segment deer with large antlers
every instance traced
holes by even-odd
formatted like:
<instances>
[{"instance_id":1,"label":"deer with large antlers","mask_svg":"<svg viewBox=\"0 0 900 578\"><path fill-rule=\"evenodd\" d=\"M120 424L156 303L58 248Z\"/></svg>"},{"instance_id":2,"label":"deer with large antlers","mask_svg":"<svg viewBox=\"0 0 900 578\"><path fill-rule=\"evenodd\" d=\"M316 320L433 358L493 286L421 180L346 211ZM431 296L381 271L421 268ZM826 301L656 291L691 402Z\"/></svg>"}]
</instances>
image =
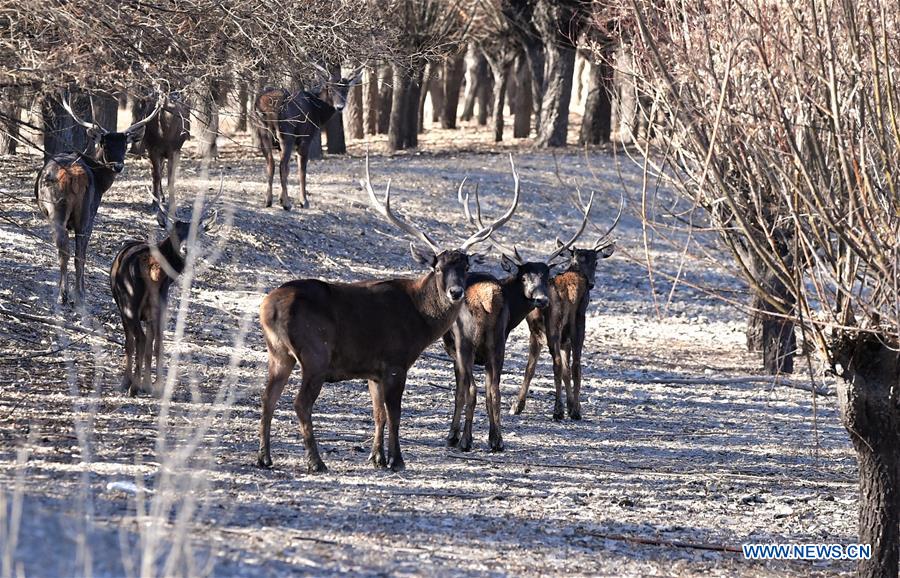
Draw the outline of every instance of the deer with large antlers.
<instances>
[{"instance_id":1,"label":"deer with large antlers","mask_svg":"<svg viewBox=\"0 0 900 578\"><path fill-rule=\"evenodd\" d=\"M38 174L34 187L36 200L41 211L49 221L59 257L59 267L58 300L63 304L68 302L67 272L70 253L68 231L73 231L75 238L75 302L82 305L84 297L84 271L87 248L102 195L111 187L117 175L123 170L126 151L129 142L137 137L139 130L157 115L162 106L162 99L158 102L156 108L145 118L132 125L122 132L109 132L96 123L83 121L73 112L67 97L61 97L61 104L68 114L80 125L86 129L97 150L93 157L77 152L59 154L48 159Z\"/></svg>"},{"instance_id":2,"label":"deer with large antlers","mask_svg":"<svg viewBox=\"0 0 900 578\"><path fill-rule=\"evenodd\" d=\"M302 208L308 208L306 180L310 146L315 135L335 113L343 110L350 89L361 81L362 68L355 70L347 77L335 81L324 67L313 64L322 76L321 81L309 90L300 91L292 95L284 88L265 88L255 101L254 116L260 149L266 159L267 175L267 191L264 205L269 208L273 202L274 150L281 148L281 157L279 168L281 191L280 203L285 210L290 210L292 205L288 193L288 179L292 154L296 147L299 158L300 198Z\"/></svg>"},{"instance_id":3,"label":"deer with large antlers","mask_svg":"<svg viewBox=\"0 0 900 578\"><path fill-rule=\"evenodd\" d=\"M401 405L408 370L426 347L446 332L454 322L463 304L465 281L470 262L476 258L468 252L475 244L481 242L511 218L518 204L518 190L509 210L494 222L473 234L454 249L443 249L427 235L397 216L390 207L390 180L386 185L383 203L378 199L371 184L367 157L365 185L371 203L378 212L413 240L428 248L422 249L411 243L412 256L431 271L416 279L396 279L341 283L307 279L292 281L274 290L264 298L260 308L260 317L268 352L268 377L263 395L258 462L259 467L271 467L270 429L273 412L295 365L299 362L302 369L302 382L294 401L307 454L308 472L326 471L313 434L311 411L324 383L366 378L373 405L374 434L370 459L376 467L389 467L396 472L404 467L399 440ZM388 426L389 443L386 461L383 446L385 422Z\"/></svg>"},{"instance_id":4,"label":"deer with large antlers","mask_svg":"<svg viewBox=\"0 0 900 578\"><path fill-rule=\"evenodd\" d=\"M472 428L477 389L474 378L474 365L484 366L486 405L489 422L489 444L492 451L503 451L501 425L500 384L508 335L532 310L545 308L549 302L548 291L549 265L542 261L526 262L515 247L510 248L492 238L491 243L501 254L501 267L511 275L500 280L487 273L472 273L467 277L465 305L450 331L443 338L445 350L453 358L456 381L454 408L447 444L468 452L472 446ZM462 195L464 183L459 187L458 198L468 222L476 228L483 228L477 185L474 192L476 211L474 215L469 209L469 194ZM463 406L466 412L465 421L461 433L460 424ZM513 170L516 190L520 187L518 177Z\"/></svg>"},{"instance_id":5,"label":"deer with large antlers","mask_svg":"<svg viewBox=\"0 0 900 578\"><path fill-rule=\"evenodd\" d=\"M575 203L584 215L582 223L575 235L566 244L557 239L557 247L546 259L547 264L562 256L562 271L551 278L549 288L549 305L542 310L533 310L527 317L530 334L529 354L524 377L517 399L512 405L510 414L519 414L524 408L529 387L533 378L542 341L546 340L553 362L555 397L553 417L556 421L564 418L561 387L565 384L568 416L574 420L581 420L580 394L582 375L582 354L585 335L585 313L590 300L590 291L594 286L597 263L600 258L607 258L614 253L615 243L608 238L617 225L624 209L624 195L617 215L611 227L587 250L573 247L585 229L593 200L593 194L586 207L579 201Z\"/></svg>"},{"instance_id":6,"label":"deer with large antlers","mask_svg":"<svg viewBox=\"0 0 900 578\"><path fill-rule=\"evenodd\" d=\"M163 339L169 288L184 270L188 251L195 240L197 231L208 231L215 221L215 212L205 208L198 219L180 219L173 217L154 199L158 223L169 234L160 242L126 241L113 261L110 272L110 286L121 317L125 334L126 369L121 384L121 390L134 397L138 392L153 393L151 382L151 365L154 355L156 362L156 390L162 378Z\"/></svg>"}]
</instances>

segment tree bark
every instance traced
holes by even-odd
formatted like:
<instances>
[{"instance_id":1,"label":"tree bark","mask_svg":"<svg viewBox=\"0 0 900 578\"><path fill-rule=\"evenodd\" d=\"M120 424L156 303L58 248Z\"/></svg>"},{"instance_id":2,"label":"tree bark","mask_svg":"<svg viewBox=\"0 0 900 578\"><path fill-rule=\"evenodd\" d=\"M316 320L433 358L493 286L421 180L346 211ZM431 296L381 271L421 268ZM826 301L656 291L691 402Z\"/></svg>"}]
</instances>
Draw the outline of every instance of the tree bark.
<instances>
[{"instance_id":1,"label":"tree bark","mask_svg":"<svg viewBox=\"0 0 900 578\"><path fill-rule=\"evenodd\" d=\"M518 56L515 67L516 80L518 88L516 94L514 109L514 121L513 134L514 138L527 138L530 132L532 119L533 99L531 80L531 72L527 57L523 52Z\"/></svg>"},{"instance_id":2,"label":"tree bark","mask_svg":"<svg viewBox=\"0 0 900 578\"><path fill-rule=\"evenodd\" d=\"M217 139L219 132L219 121L218 106L212 90L208 89L198 96L199 105L196 109L196 123L197 145L198 154L201 159L201 172L204 176L208 175L209 166L212 160L218 156ZM192 125L192 133L194 128Z\"/></svg>"},{"instance_id":3,"label":"tree bark","mask_svg":"<svg viewBox=\"0 0 900 578\"><path fill-rule=\"evenodd\" d=\"M379 73L379 95L378 128L377 130L378 134L387 134L389 131L393 105L393 66L386 65L380 68Z\"/></svg>"},{"instance_id":4,"label":"tree bark","mask_svg":"<svg viewBox=\"0 0 900 578\"><path fill-rule=\"evenodd\" d=\"M364 136L363 111L363 88L361 84L357 84L349 90L346 105L342 112L345 136L354 139L362 139Z\"/></svg>"},{"instance_id":5,"label":"tree bark","mask_svg":"<svg viewBox=\"0 0 900 578\"><path fill-rule=\"evenodd\" d=\"M17 151L18 140L19 136L19 122L22 110L21 101L21 90L18 88L7 88L0 93L0 154L4 154L15 155Z\"/></svg>"},{"instance_id":6,"label":"tree bark","mask_svg":"<svg viewBox=\"0 0 900 578\"><path fill-rule=\"evenodd\" d=\"M432 124L441 123L445 108L444 103L445 98L443 81L442 76L443 65L436 65L432 68L430 81L428 85L428 94L430 95L432 106Z\"/></svg>"},{"instance_id":7,"label":"tree bark","mask_svg":"<svg viewBox=\"0 0 900 578\"><path fill-rule=\"evenodd\" d=\"M364 93L365 101L363 109L364 123L366 134L373 135L378 133L379 93L377 69L372 68L365 69Z\"/></svg>"},{"instance_id":8,"label":"tree bark","mask_svg":"<svg viewBox=\"0 0 900 578\"><path fill-rule=\"evenodd\" d=\"M238 100L238 117L236 125L236 131L241 132L247 132L248 128L248 111L249 89L247 81L240 81L237 98Z\"/></svg>"},{"instance_id":9,"label":"tree bark","mask_svg":"<svg viewBox=\"0 0 900 578\"><path fill-rule=\"evenodd\" d=\"M845 381L838 386L838 397L842 418L858 456L860 485L858 543L872 545L871 559L858 561L857 575L866 578L896 578L900 569L900 392L900 366L898 362L897 343L888 337L866 333L841 336L835 343L833 354L834 361L839 364Z\"/></svg>"},{"instance_id":10,"label":"tree bark","mask_svg":"<svg viewBox=\"0 0 900 578\"><path fill-rule=\"evenodd\" d=\"M118 119L118 98L110 94L104 93L98 93L92 96L93 104L94 121L108 131L116 131Z\"/></svg>"},{"instance_id":11,"label":"tree bark","mask_svg":"<svg viewBox=\"0 0 900 578\"><path fill-rule=\"evenodd\" d=\"M579 145L606 143L610 141L612 126L612 106L613 78L614 70L610 60L611 52L604 52L599 61L595 61L590 64L588 91L579 140Z\"/></svg>"},{"instance_id":12,"label":"tree bark","mask_svg":"<svg viewBox=\"0 0 900 578\"><path fill-rule=\"evenodd\" d=\"M418 147L418 105L422 87L422 81L424 73L424 62L410 70L397 65L393 65L393 98L388 135L388 144L389 150L394 151Z\"/></svg>"},{"instance_id":13,"label":"tree bark","mask_svg":"<svg viewBox=\"0 0 900 578\"><path fill-rule=\"evenodd\" d=\"M463 110L460 116L460 120L467 121L471 121L474 115L476 100L479 94L479 90L483 82L487 77L487 63L483 53L475 44L469 44L465 57L465 92L464 97Z\"/></svg>"},{"instance_id":14,"label":"tree bark","mask_svg":"<svg viewBox=\"0 0 900 578\"><path fill-rule=\"evenodd\" d=\"M457 129L457 118L460 95L465 68L464 53L458 53L445 59L444 64L443 76L444 108L441 119L442 128L449 129Z\"/></svg>"},{"instance_id":15,"label":"tree bark","mask_svg":"<svg viewBox=\"0 0 900 578\"><path fill-rule=\"evenodd\" d=\"M793 372L794 358L797 346L795 326L791 320L774 314L780 313L777 307L754 291L751 297L751 313L748 320L747 335L748 349L753 352L762 352L764 369L768 374L775 375ZM754 264L754 277L770 297L779 298L790 313L793 309L795 299L791 292L764 264ZM782 256L786 263L790 262L790 256L786 254Z\"/></svg>"},{"instance_id":16,"label":"tree bark","mask_svg":"<svg viewBox=\"0 0 900 578\"><path fill-rule=\"evenodd\" d=\"M416 127L417 133L422 133L424 130L424 115L425 105L432 81L432 76L434 73L434 66L431 64L427 64L423 75L422 88L419 92L416 109L417 111Z\"/></svg>"},{"instance_id":17,"label":"tree bark","mask_svg":"<svg viewBox=\"0 0 900 578\"><path fill-rule=\"evenodd\" d=\"M87 135L86 129L76 123L72 118L62 107L59 101L53 97L47 97L42 101L43 143L45 161L54 155L66 152L82 152L89 155L93 155L93 144ZM74 112L81 118L87 121L92 119L89 98L81 93L75 93L70 96L70 103Z\"/></svg>"},{"instance_id":18,"label":"tree bark","mask_svg":"<svg viewBox=\"0 0 900 578\"><path fill-rule=\"evenodd\" d=\"M535 8L534 16L535 24L544 42L546 61L540 124L536 144L541 147L556 147L565 146L567 135L569 106L570 106L576 51L571 39L577 38L577 25L578 3L564 1L539 0Z\"/></svg>"},{"instance_id":19,"label":"tree bark","mask_svg":"<svg viewBox=\"0 0 900 578\"><path fill-rule=\"evenodd\" d=\"M492 95L494 92L494 79L489 66L485 66L481 77L477 86L476 98L478 105L477 125L481 126L486 126L493 112L493 102Z\"/></svg>"},{"instance_id":20,"label":"tree bark","mask_svg":"<svg viewBox=\"0 0 900 578\"><path fill-rule=\"evenodd\" d=\"M510 59L504 54L494 55L487 58L493 79L493 101L492 110L494 134L494 142L501 142L503 138L504 120L504 103L506 96L508 74L511 64Z\"/></svg>"}]
</instances>

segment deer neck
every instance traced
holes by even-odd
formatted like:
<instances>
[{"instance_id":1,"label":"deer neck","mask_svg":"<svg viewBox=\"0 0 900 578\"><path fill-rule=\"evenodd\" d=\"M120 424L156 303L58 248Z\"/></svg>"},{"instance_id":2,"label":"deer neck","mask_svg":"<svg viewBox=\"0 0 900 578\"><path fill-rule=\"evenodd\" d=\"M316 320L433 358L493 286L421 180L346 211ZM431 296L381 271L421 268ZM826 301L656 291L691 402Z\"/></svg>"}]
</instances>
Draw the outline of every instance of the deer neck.
<instances>
[{"instance_id":1,"label":"deer neck","mask_svg":"<svg viewBox=\"0 0 900 578\"><path fill-rule=\"evenodd\" d=\"M308 120L321 129L331 118L337 110L334 107L319 96L309 92L308 102L311 108L307 113Z\"/></svg>"},{"instance_id":2,"label":"deer neck","mask_svg":"<svg viewBox=\"0 0 900 578\"><path fill-rule=\"evenodd\" d=\"M437 280L434 272L430 272L414 282L412 296L415 306L426 325L430 328L429 343L449 330L458 315L464 299L454 303L437 287Z\"/></svg>"},{"instance_id":3,"label":"deer neck","mask_svg":"<svg viewBox=\"0 0 900 578\"><path fill-rule=\"evenodd\" d=\"M511 275L501 281L504 296L504 300L507 305L509 313L509 320L507 326L507 334L514 328L519 325L530 312L534 308L529 300L524 296L524 287L520 278L516 275Z\"/></svg>"},{"instance_id":4,"label":"deer neck","mask_svg":"<svg viewBox=\"0 0 900 578\"><path fill-rule=\"evenodd\" d=\"M184 269L185 262L180 253L176 250L172 241L171 237L168 237L157 247L161 255L175 272L180 275Z\"/></svg>"},{"instance_id":5,"label":"deer neck","mask_svg":"<svg viewBox=\"0 0 900 578\"><path fill-rule=\"evenodd\" d=\"M106 164L86 156L82 158L90 168L94 178L94 186L98 196L103 194L111 187L115 180L117 173L107 166Z\"/></svg>"}]
</instances>

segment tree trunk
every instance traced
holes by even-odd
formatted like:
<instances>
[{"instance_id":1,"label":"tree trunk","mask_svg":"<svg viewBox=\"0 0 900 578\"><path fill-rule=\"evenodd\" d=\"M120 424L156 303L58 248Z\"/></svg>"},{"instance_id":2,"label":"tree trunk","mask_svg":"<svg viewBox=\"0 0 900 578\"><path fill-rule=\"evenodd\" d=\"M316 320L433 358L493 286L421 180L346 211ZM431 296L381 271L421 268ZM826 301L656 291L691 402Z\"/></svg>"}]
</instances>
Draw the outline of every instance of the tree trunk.
<instances>
[{"instance_id":1,"label":"tree trunk","mask_svg":"<svg viewBox=\"0 0 900 578\"><path fill-rule=\"evenodd\" d=\"M378 134L387 134L389 131L394 97L393 78L393 66L386 65L381 67L379 71L379 95L378 128L377 130Z\"/></svg>"},{"instance_id":2,"label":"tree trunk","mask_svg":"<svg viewBox=\"0 0 900 578\"><path fill-rule=\"evenodd\" d=\"M343 117L345 135L350 138L355 139L362 139L364 136L363 113L363 88L361 84L357 84L349 90L345 107L341 114Z\"/></svg>"},{"instance_id":3,"label":"tree trunk","mask_svg":"<svg viewBox=\"0 0 900 578\"><path fill-rule=\"evenodd\" d=\"M211 90L206 90L198 96L199 104L196 108L196 118L197 151L201 159L201 172L204 177L208 176L208 171L211 161L218 156L217 139L219 132L219 121L218 106ZM195 129L192 122L191 132L195 133Z\"/></svg>"},{"instance_id":4,"label":"tree trunk","mask_svg":"<svg viewBox=\"0 0 900 578\"><path fill-rule=\"evenodd\" d=\"M418 134L424 132L424 115L425 105L429 92L429 88L432 81L432 76L434 72L434 65L428 64L423 75L422 88L419 93L416 110L417 110L416 129Z\"/></svg>"},{"instance_id":5,"label":"tree trunk","mask_svg":"<svg viewBox=\"0 0 900 578\"><path fill-rule=\"evenodd\" d=\"M492 108L493 116L494 142L501 142L503 138L504 120L504 103L506 96L507 83L508 75L511 63L506 56L502 54L488 58L488 62L492 73L494 90L493 91L493 104Z\"/></svg>"},{"instance_id":6,"label":"tree trunk","mask_svg":"<svg viewBox=\"0 0 900 578\"><path fill-rule=\"evenodd\" d=\"M247 132L248 128L248 111L249 89L247 81L242 81L239 83L238 96L238 117L236 127L236 131L241 132Z\"/></svg>"},{"instance_id":7,"label":"tree trunk","mask_svg":"<svg viewBox=\"0 0 900 578\"><path fill-rule=\"evenodd\" d=\"M86 129L76 123L64 109L56 98L48 97L42 101L43 143L45 161L56 154L75 151L93 155L93 144L87 135ZM79 93L70 95L70 103L74 112L81 118L87 121L91 120L90 100L86 95Z\"/></svg>"},{"instance_id":8,"label":"tree trunk","mask_svg":"<svg viewBox=\"0 0 900 578\"><path fill-rule=\"evenodd\" d=\"M422 91L422 80L424 73L424 62L410 71L398 65L393 66L394 71L393 78L393 98L388 137L388 144L389 150L394 151L417 147L418 104L420 95Z\"/></svg>"},{"instance_id":9,"label":"tree trunk","mask_svg":"<svg viewBox=\"0 0 900 578\"><path fill-rule=\"evenodd\" d=\"M860 333L853 335L844 335L835 342L833 356L836 364L841 366L844 382L838 385L838 397L842 418L858 456L860 484L858 543L872 545L871 559L858 561L857 575L866 578L897 578L900 565L900 393L900 368L896 343L886 336Z\"/></svg>"},{"instance_id":10,"label":"tree trunk","mask_svg":"<svg viewBox=\"0 0 900 578\"><path fill-rule=\"evenodd\" d=\"M578 2L538 0L534 14L535 24L544 42L546 61L545 66L544 91L542 99L540 124L536 144L541 147L554 147L565 146L568 126L568 116L571 97L576 52L571 40L578 37L577 30Z\"/></svg>"},{"instance_id":11,"label":"tree trunk","mask_svg":"<svg viewBox=\"0 0 900 578\"><path fill-rule=\"evenodd\" d=\"M459 118L464 121L471 121L474 115L476 101L482 84L488 76L487 73L487 63L483 53L476 45L470 43L465 56L465 90L463 110Z\"/></svg>"},{"instance_id":12,"label":"tree trunk","mask_svg":"<svg viewBox=\"0 0 900 578\"><path fill-rule=\"evenodd\" d=\"M489 66L484 66L482 77L478 81L476 101L477 100L478 105L477 125L481 126L486 126L493 112L493 102L492 95L494 92L494 81Z\"/></svg>"},{"instance_id":13,"label":"tree trunk","mask_svg":"<svg viewBox=\"0 0 900 578\"><path fill-rule=\"evenodd\" d=\"M464 55L462 52L445 59L444 64L443 76L444 108L441 119L442 128L449 129L453 129L457 128L457 115L460 95L465 68Z\"/></svg>"},{"instance_id":14,"label":"tree trunk","mask_svg":"<svg viewBox=\"0 0 900 578\"><path fill-rule=\"evenodd\" d=\"M445 109L444 102L445 98L444 91L444 85L442 77L442 73L443 65L434 65L432 68L430 81L428 85L428 94L430 95L432 106L432 124L440 123Z\"/></svg>"},{"instance_id":15,"label":"tree trunk","mask_svg":"<svg viewBox=\"0 0 900 578\"><path fill-rule=\"evenodd\" d=\"M367 68L365 71L364 91L365 101L363 109L364 113L364 124L366 134L373 135L378 133L378 121L379 99L378 76L377 70L373 68Z\"/></svg>"},{"instance_id":16,"label":"tree trunk","mask_svg":"<svg viewBox=\"0 0 900 578\"><path fill-rule=\"evenodd\" d=\"M514 123L513 134L514 138L527 138L530 134L533 103L533 98L530 68L526 54L520 54L517 59L515 68L516 76L517 90L514 108Z\"/></svg>"},{"instance_id":17,"label":"tree trunk","mask_svg":"<svg viewBox=\"0 0 900 578\"><path fill-rule=\"evenodd\" d=\"M778 308L754 291L751 297L751 313L748 320L747 335L748 350L755 352L762 352L764 370L769 374L774 375L792 373L797 344L794 324L791 320L780 316L770 315L780 313ZM793 309L794 297L788 289L763 263L755 265L754 278L763 287L767 294L782 301L786 306L789 312ZM791 259L788 255L783 255L786 263Z\"/></svg>"},{"instance_id":18,"label":"tree trunk","mask_svg":"<svg viewBox=\"0 0 900 578\"><path fill-rule=\"evenodd\" d=\"M545 63L545 53L543 45L540 39L526 39L523 43L525 48L527 61L530 67L530 72L532 96L532 105L534 124L534 133L538 134L540 130L541 117L545 75L544 71Z\"/></svg>"},{"instance_id":19,"label":"tree trunk","mask_svg":"<svg viewBox=\"0 0 900 578\"><path fill-rule=\"evenodd\" d=\"M110 94L103 93L99 93L92 96L93 104L94 121L108 131L116 131L117 129L119 103L118 98Z\"/></svg>"},{"instance_id":20,"label":"tree trunk","mask_svg":"<svg viewBox=\"0 0 900 578\"><path fill-rule=\"evenodd\" d=\"M324 127L327 139L327 152L330 154L346 154L346 142L343 124L342 113L336 113L329 119Z\"/></svg>"},{"instance_id":21,"label":"tree trunk","mask_svg":"<svg viewBox=\"0 0 900 578\"><path fill-rule=\"evenodd\" d=\"M614 70L609 59L612 54L610 50L602 54L599 61L595 61L590 64L588 91L579 140L579 145L606 143L610 141L612 126L612 106L613 78Z\"/></svg>"},{"instance_id":22,"label":"tree trunk","mask_svg":"<svg viewBox=\"0 0 900 578\"><path fill-rule=\"evenodd\" d=\"M0 154L6 154L15 155L18 143L19 133L19 122L22 110L21 101L21 91L18 87L4 89L0 95Z\"/></svg>"}]
</instances>

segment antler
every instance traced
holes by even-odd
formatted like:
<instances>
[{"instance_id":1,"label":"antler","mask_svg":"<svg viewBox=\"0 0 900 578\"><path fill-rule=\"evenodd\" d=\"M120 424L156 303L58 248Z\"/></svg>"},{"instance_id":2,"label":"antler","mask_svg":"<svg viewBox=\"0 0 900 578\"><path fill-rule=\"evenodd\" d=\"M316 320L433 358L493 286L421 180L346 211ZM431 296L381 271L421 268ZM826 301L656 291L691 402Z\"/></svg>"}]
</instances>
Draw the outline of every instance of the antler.
<instances>
[{"instance_id":1,"label":"antler","mask_svg":"<svg viewBox=\"0 0 900 578\"><path fill-rule=\"evenodd\" d=\"M75 114L69 102L68 95L60 91L60 98L61 104L65 111L80 125L86 129L91 130L96 130L102 133L108 132L102 127L96 123L84 121ZM93 111L93 103L91 103L92 109Z\"/></svg>"},{"instance_id":2,"label":"antler","mask_svg":"<svg viewBox=\"0 0 900 578\"><path fill-rule=\"evenodd\" d=\"M587 205L584 209L584 217L578 230L569 241L559 247L546 258L545 262L549 263L567 249L570 248L581 235L586 227L589 217L590 210L594 199L594 194L593 191ZM580 205L580 203L576 203L576 205Z\"/></svg>"},{"instance_id":3,"label":"antler","mask_svg":"<svg viewBox=\"0 0 900 578\"><path fill-rule=\"evenodd\" d=\"M379 201L371 185L369 165L369 158L367 153L366 160L366 179L360 182L365 186L369 194L370 200L375 209L390 222L405 232L411 237L424 243L436 254L442 253L440 247L426 234L400 219L390 210L390 180L389 178L385 189L384 202Z\"/></svg>"},{"instance_id":4,"label":"antler","mask_svg":"<svg viewBox=\"0 0 900 578\"><path fill-rule=\"evenodd\" d=\"M476 213L474 219L469 207L469 196L467 192L464 196L463 191L467 178L466 176L461 183L458 190L458 201L463 207L464 214L468 222L474 226L476 230L485 228L481 216L481 211L480 202L478 194L478 185L476 182L474 193L476 208ZM520 256L516 247L511 248L491 237L492 246L517 265L524 265L524 259Z\"/></svg>"},{"instance_id":5,"label":"antler","mask_svg":"<svg viewBox=\"0 0 900 578\"><path fill-rule=\"evenodd\" d=\"M159 94L158 102L156 107L150 115L130 126L124 131L124 134L130 134L138 130L149 122L158 114L165 104L166 96L160 87L158 90Z\"/></svg>"},{"instance_id":6,"label":"antler","mask_svg":"<svg viewBox=\"0 0 900 578\"><path fill-rule=\"evenodd\" d=\"M623 213L624 208L626 203L624 191L620 193L620 202L617 214L611 226L599 236L593 247L595 251L615 244L615 240L608 240L609 236L617 226ZM584 206L582 200L580 188L575 187L577 203L579 207L583 210ZM598 231L602 230L597 225L592 222L592 227Z\"/></svg>"},{"instance_id":7,"label":"antler","mask_svg":"<svg viewBox=\"0 0 900 578\"><path fill-rule=\"evenodd\" d=\"M482 225L480 217L480 204L477 209L479 226L482 227L467 239L460 245L460 249L464 251L473 245L489 238L493 233L510 219L516 210L520 194L520 181L511 153L509 156L514 183L514 197L513 202L509 210L499 218L487 226ZM466 201L466 205L467 218L470 218ZM462 192L458 192L458 197L461 193Z\"/></svg>"}]
</instances>

